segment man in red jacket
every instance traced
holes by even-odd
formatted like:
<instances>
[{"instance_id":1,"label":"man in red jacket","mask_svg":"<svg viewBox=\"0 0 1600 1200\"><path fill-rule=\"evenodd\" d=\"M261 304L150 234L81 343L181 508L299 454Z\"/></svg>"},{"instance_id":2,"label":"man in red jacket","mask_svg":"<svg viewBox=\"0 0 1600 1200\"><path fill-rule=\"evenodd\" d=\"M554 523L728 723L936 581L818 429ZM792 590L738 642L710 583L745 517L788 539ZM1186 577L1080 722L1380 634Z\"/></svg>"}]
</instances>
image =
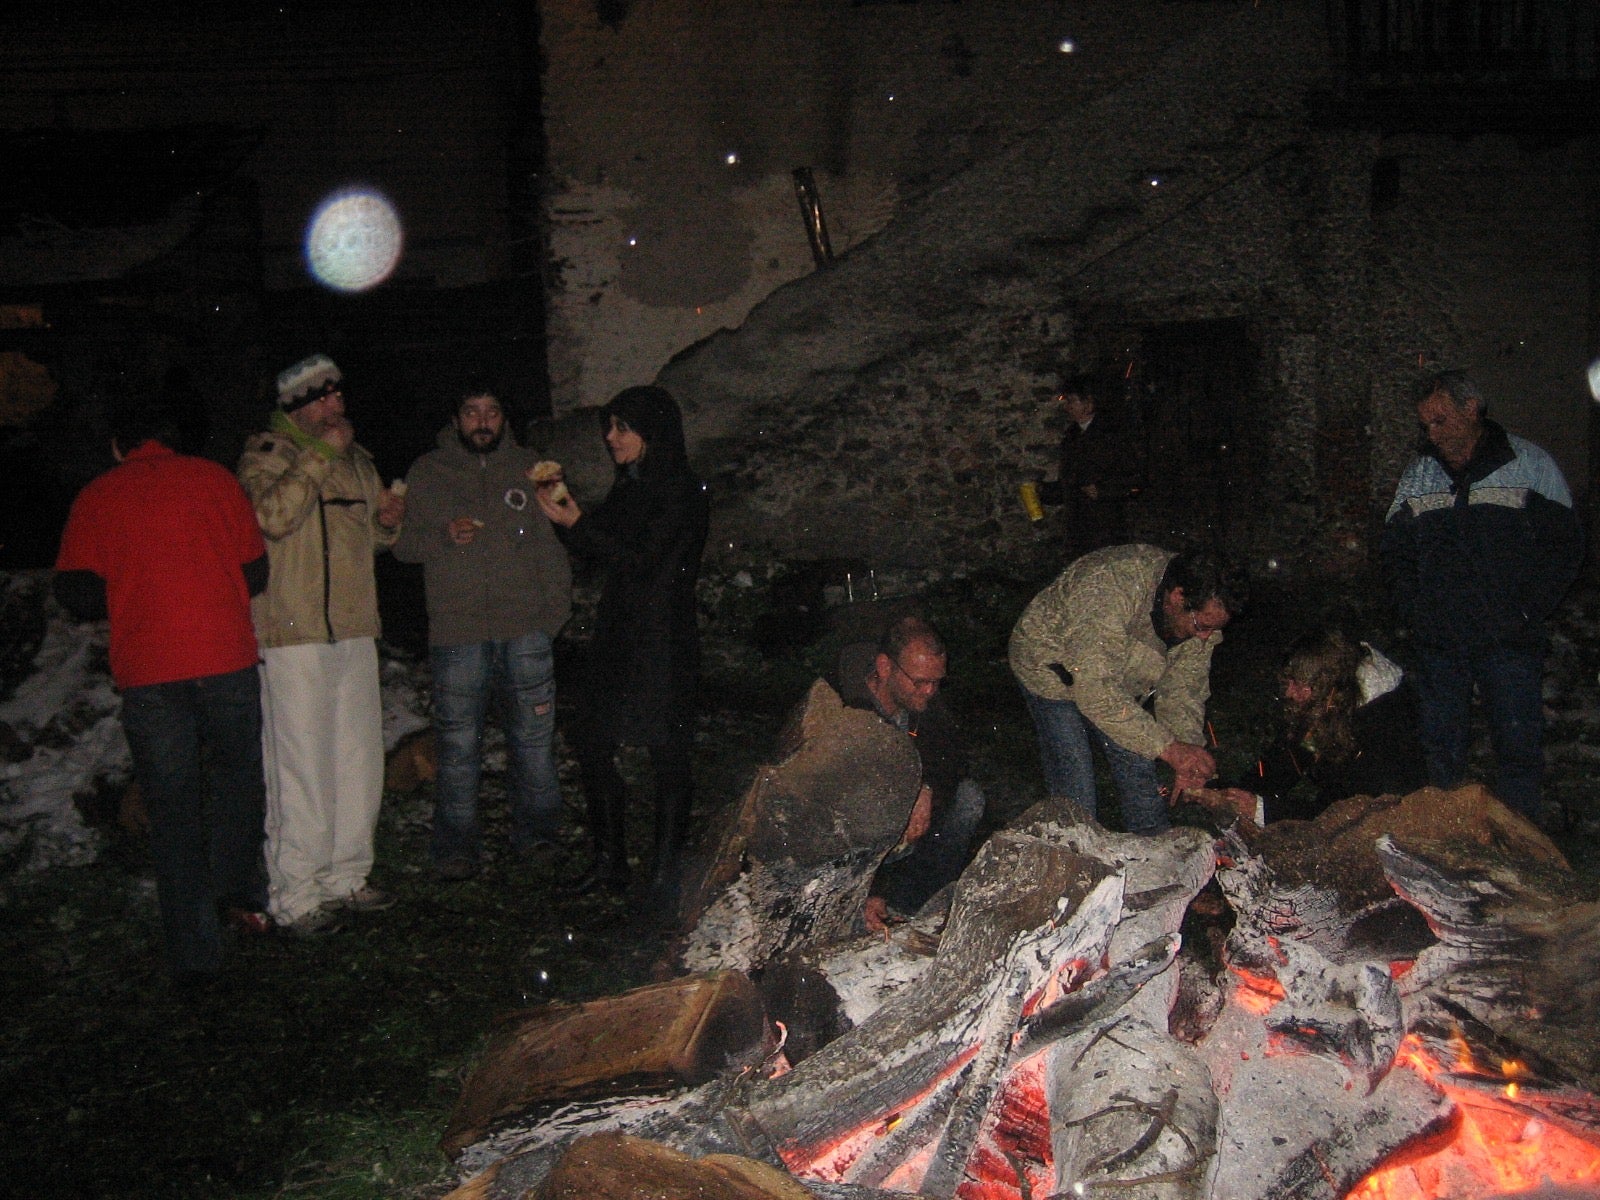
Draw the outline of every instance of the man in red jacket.
<instances>
[{"instance_id":1,"label":"man in red jacket","mask_svg":"<svg viewBox=\"0 0 1600 1200\"><path fill-rule=\"evenodd\" d=\"M87 484L72 506L56 564L55 595L80 621L110 617L110 668L123 700L121 717L147 808L168 967L180 986L200 985L215 979L222 967L221 915L231 916L244 929L266 932L262 843L264 835L260 692L250 598L267 583L267 555L253 510L233 474L212 461L174 453L177 420L158 405L140 405L115 412L112 451L119 464Z\"/></svg>"}]
</instances>

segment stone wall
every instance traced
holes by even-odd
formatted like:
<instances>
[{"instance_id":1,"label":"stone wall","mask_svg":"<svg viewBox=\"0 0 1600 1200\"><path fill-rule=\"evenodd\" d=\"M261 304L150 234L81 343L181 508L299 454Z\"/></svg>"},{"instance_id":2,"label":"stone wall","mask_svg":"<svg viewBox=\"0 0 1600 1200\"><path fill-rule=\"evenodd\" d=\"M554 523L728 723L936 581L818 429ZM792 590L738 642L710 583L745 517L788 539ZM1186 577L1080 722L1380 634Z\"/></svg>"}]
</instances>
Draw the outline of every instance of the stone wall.
<instances>
[{"instance_id":1,"label":"stone wall","mask_svg":"<svg viewBox=\"0 0 1600 1200\"><path fill-rule=\"evenodd\" d=\"M1239 6L1094 0L1066 7L1026 0L860 4L844 0L666 0L605 6L618 16L604 23L593 0L548 0L542 6L552 274L548 325L555 410L603 402L623 386L649 379L683 348L724 328L737 327L764 296L815 269L790 175L797 166L813 168L835 252L848 253L950 176L998 156L1018 139L1149 68L1164 49Z\"/></svg>"},{"instance_id":2,"label":"stone wall","mask_svg":"<svg viewBox=\"0 0 1600 1200\"><path fill-rule=\"evenodd\" d=\"M1177 383L1169 360L1186 337L1198 362L1209 329L1237 340L1237 394L1226 398L1227 439L1191 432L1186 446L1153 461L1151 497L1132 512L1137 535L1164 542L1212 542L1263 568L1341 572L1361 565L1415 432L1406 392L1422 366L1467 365L1478 371L1510 426L1550 445L1580 488L1583 479L1589 214L1581 200L1593 180L1594 143L1528 151L1502 139L1405 136L1313 125L1307 97L1330 84L1321 5L1292 2L1268 5L1149 6L1206 13L1115 77L1058 110L1042 103L1010 113L1009 140L985 156L940 159L946 175L901 198L884 228L822 271L805 271L743 314L721 309L722 333L686 320L670 291L614 286L584 298L593 315L610 311L633 334L632 354L567 318L579 305L558 286L551 361L566 356L565 403L599 400L672 342L667 326L705 338L660 371L659 380L684 399L697 464L714 485L718 549L800 557L850 556L885 565L998 563L1032 571L1054 564L1055 531L1027 523L1015 498L1018 483L1050 472L1061 415L1050 406L1057 366L1110 369L1127 378L1125 405L1158 413ZM694 109L681 113L685 143L705 140ZM735 308L776 277L749 273ZM625 189L633 205L651 184L642 170ZM685 11L670 4L639 7L639 18Z\"/></svg>"}]
</instances>

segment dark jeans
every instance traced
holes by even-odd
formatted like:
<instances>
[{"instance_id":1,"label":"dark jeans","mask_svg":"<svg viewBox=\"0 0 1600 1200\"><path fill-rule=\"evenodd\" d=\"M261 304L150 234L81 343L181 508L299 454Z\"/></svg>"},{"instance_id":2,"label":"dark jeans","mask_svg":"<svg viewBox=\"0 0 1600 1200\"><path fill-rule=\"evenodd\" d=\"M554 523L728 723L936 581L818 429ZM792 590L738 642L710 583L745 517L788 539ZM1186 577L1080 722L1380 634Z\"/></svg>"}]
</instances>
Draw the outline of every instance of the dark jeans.
<instances>
[{"instance_id":1,"label":"dark jeans","mask_svg":"<svg viewBox=\"0 0 1600 1200\"><path fill-rule=\"evenodd\" d=\"M121 718L147 809L168 964L174 974L217 972L222 964L218 902L258 910L266 906L262 845L264 837L264 789L261 741L260 683L256 667L232 673L127 689L123 692Z\"/></svg>"},{"instance_id":2,"label":"dark jeans","mask_svg":"<svg viewBox=\"0 0 1600 1200\"><path fill-rule=\"evenodd\" d=\"M452 859L478 860L480 833L477 801L486 711L491 694L495 695L504 729L508 761L507 789L513 848L525 851L540 841L554 837L560 825L561 795L553 747L555 724L555 683L551 639L540 631L514 639L432 647L430 654L433 672L433 720L437 738L439 762L431 854L436 864Z\"/></svg>"},{"instance_id":3,"label":"dark jeans","mask_svg":"<svg viewBox=\"0 0 1600 1200\"><path fill-rule=\"evenodd\" d=\"M1467 777L1472 692L1475 684L1484 701L1498 771L1494 794L1506 804L1536 822L1542 806L1541 786L1544 766L1542 692L1544 655L1542 650L1463 646L1450 648L1422 647L1416 683L1419 702L1420 736L1426 757L1430 784L1439 787L1455 787Z\"/></svg>"},{"instance_id":4,"label":"dark jeans","mask_svg":"<svg viewBox=\"0 0 1600 1200\"><path fill-rule=\"evenodd\" d=\"M1073 701L1044 699L1023 687L1024 697L1039 739L1041 759L1048 795L1073 799L1092 816L1097 816L1097 792L1091 743L1102 751L1122 800L1123 825L1128 833L1155 834L1169 829L1168 806L1162 794L1154 762L1119 746L1084 717Z\"/></svg>"},{"instance_id":5,"label":"dark jeans","mask_svg":"<svg viewBox=\"0 0 1600 1200\"><path fill-rule=\"evenodd\" d=\"M971 842L984 813L985 799L981 787L973 780L963 779L942 813L936 813L928 831L903 857L883 863L875 878L872 890L900 912L914 915L940 889L959 878L968 861Z\"/></svg>"}]
</instances>

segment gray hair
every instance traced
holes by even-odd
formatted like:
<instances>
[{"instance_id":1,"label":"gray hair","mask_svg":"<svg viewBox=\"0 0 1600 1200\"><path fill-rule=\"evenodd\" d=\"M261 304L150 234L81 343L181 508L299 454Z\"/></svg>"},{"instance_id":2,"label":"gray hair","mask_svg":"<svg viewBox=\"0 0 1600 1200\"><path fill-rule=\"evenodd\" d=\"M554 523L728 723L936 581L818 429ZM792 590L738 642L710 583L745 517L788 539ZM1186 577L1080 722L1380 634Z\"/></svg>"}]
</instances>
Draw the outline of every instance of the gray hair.
<instances>
[{"instance_id":1,"label":"gray hair","mask_svg":"<svg viewBox=\"0 0 1600 1200\"><path fill-rule=\"evenodd\" d=\"M1478 416L1485 416L1488 408L1486 396L1476 382L1462 370L1447 370L1429 375L1419 382L1415 392L1415 403L1419 405L1435 394L1443 394L1459 409L1475 408Z\"/></svg>"}]
</instances>

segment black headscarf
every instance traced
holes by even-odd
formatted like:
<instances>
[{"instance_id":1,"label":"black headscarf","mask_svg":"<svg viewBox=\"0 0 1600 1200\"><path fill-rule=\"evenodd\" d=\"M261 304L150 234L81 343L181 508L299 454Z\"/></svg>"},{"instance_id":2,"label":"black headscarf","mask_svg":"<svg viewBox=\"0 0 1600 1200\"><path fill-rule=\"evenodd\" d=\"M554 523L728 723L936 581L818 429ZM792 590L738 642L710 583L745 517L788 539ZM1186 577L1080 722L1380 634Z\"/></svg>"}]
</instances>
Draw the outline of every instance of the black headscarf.
<instances>
[{"instance_id":1,"label":"black headscarf","mask_svg":"<svg viewBox=\"0 0 1600 1200\"><path fill-rule=\"evenodd\" d=\"M687 472L688 466L681 411L670 393L659 387L651 385L626 388L599 410L601 429L606 430L613 416L643 438L647 451L639 465L639 476L646 477Z\"/></svg>"}]
</instances>

